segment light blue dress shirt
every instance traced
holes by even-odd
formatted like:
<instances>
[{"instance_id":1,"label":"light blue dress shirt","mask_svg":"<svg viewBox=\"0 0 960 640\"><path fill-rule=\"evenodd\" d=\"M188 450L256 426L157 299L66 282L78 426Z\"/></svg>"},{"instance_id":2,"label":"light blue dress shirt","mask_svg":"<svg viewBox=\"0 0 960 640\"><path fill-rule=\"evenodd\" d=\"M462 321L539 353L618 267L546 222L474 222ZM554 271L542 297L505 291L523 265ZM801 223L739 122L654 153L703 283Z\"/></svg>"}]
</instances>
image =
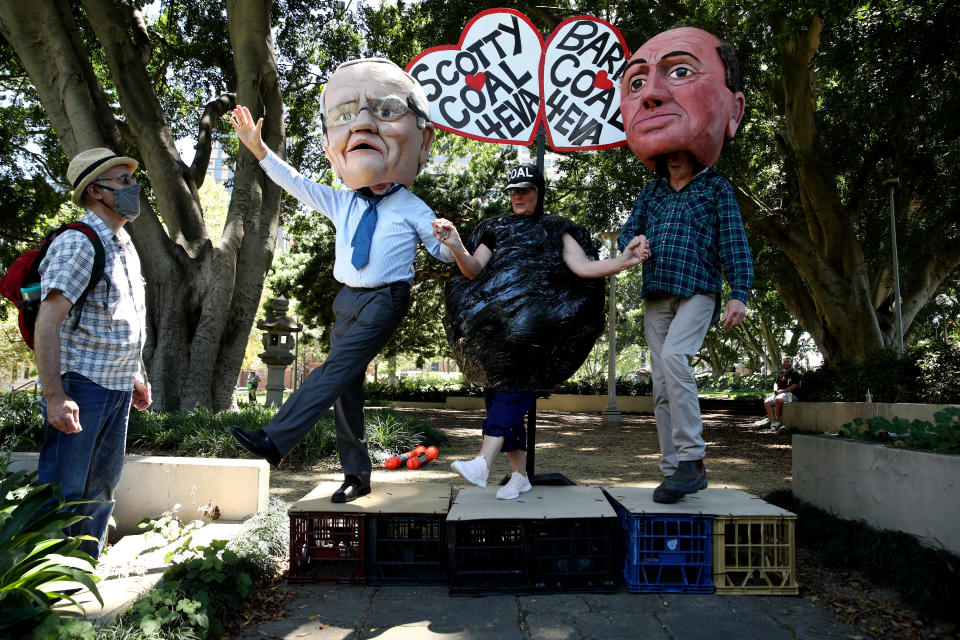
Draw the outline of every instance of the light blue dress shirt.
<instances>
[{"instance_id":1,"label":"light blue dress shirt","mask_svg":"<svg viewBox=\"0 0 960 640\"><path fill-rule=\"evenodd\" d=\"M369 262L358 270L351 262L353 251L351 241L368 202L351 190L338 190L306 178L268 149L268 154L259 164L273 181L308 207L320 212L332 221L336 229L335 258L333 274L336 280L351 287L372 288L403 281L410 283L414 278L413 263L418 242L422 242L429 253L442 261L452 262L454 258L451 250L434 237L431 222L437 217L426 204L407 189L403 188L382 200L377 208L378 222L371 242Z\"/></svg>"}]
</instances>

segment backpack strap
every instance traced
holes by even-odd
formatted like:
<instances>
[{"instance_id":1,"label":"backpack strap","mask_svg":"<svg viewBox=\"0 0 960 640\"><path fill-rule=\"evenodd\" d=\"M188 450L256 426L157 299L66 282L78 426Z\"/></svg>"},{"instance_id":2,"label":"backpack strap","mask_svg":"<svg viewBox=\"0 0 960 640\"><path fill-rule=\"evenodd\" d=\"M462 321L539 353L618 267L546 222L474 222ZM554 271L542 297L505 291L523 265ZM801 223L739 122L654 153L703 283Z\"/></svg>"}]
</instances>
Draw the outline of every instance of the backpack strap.
<instances>
[{"instance_id":1,"label":"backpack strap","mask_svg":"<svg viewBox=\"0 0 960 640\"><path fill-rule=\"evenodd\" d=\"M107 288L109 296L110 279L105 277L105 252L103 244L97 232L89 225L80 221L74 221L50 230L45 237L39 248L38 257L35 263L36 269L45 256L53 240L67 230L74 230L83 233L90 241L94 249L94 258L89 283L72 307L71 312L76 309L75 317L72 330L76 330L79 325L84 305L88 295L96 286L101 279L105 279L107 283ZM39 273L36 278L39 282Z\"/></svg>"}]
</instances>

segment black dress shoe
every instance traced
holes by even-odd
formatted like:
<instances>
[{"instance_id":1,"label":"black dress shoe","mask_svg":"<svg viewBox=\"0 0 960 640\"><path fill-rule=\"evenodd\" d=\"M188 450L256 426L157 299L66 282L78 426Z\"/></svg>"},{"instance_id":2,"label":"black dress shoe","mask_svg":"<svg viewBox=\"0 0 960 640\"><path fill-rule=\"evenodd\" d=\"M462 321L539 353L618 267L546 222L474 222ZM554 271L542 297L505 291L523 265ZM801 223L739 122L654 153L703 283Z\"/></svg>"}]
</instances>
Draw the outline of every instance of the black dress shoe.
<instances>
[{"instance_id":1,"label":"black dress shoe","mask_svg":"<svg viewBox=\"0 0 960 640\"><path fill-rule=\"evenodd\" d=\"M274 466L279 465L282 455L267 434L262 429L252 430L243 430L236 426L230 426L229 429L234 438L246 449L254 455L264 459Z\"/></svg>"},{"instance_id":2,"label":"black dress shoe","mask_svg":"<svg viewBox=\"0 0 960 640\"><path fill-rule=\"evenodd\" d=\"M358 477L351 475L347 475L345 481L336 492L332 495L331 500L334 503L343 503L352 501L357 498L371 493L369 481L365 483Z\"/></svg>"}]
</instances>

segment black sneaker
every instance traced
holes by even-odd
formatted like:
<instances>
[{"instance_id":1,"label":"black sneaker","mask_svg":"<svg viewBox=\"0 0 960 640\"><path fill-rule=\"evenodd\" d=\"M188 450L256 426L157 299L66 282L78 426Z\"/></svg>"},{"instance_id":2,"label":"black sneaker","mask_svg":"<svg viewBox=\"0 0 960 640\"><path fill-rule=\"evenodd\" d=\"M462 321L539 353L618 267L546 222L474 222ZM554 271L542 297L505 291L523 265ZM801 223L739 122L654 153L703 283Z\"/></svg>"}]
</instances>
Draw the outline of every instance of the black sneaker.
<instances>
[{"instance_id":1,"label":"black sneaker","mask_svg":"<svg viewBox=\"0 0 960 640\"><path fill-rule=\"evenodd\" d=\"M654 490L653 497L654 502L672 504L681 499L684 495L695 492L708 486L707 475L701 461L681 461L676 472L667 478Z\"/></svg>"}]
</instances>

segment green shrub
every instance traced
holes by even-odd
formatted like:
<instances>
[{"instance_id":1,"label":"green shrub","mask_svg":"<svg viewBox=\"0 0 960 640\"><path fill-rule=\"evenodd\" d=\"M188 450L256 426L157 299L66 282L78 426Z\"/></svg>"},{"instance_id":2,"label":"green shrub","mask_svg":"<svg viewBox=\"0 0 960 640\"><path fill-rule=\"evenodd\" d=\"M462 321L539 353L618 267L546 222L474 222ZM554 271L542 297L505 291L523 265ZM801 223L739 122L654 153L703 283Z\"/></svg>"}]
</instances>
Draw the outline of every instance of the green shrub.
<instances>
[{"instance_id":1,"label":"green shrub","mask_svg":"<svg viewBox=\"0 0 960 640\"><path fill-rule=\"evenodd\" d=\"M639 372L637 373L618 376L616 382L616 391L618 396L652 396L652 376L646 372Z\"/></svg>"},{"instance_id":2,"label":"green shrub","mask_svg":"<svg viewBox=\"0 0 960 640\"><path fill-rule=\"evenodd\" d=\"M206 636L189 625L175 627L168 625L156 633L147 634L130 616L131 609L125 616L119 619L109 626L96 628L94 637L88 640L200 640ZM156 606L171 606L167 604L160 604L161 600L154 600L153 591L143 596L145 600L149 598L151 603L156 603ZM63 635L55 640L73 640L74 636ZM144 604L144 608L149 610L150 605ZM87 640L87 636L83 636L83 640Z\"/></svg>"},{"instance_id":3,"label":"green shrub","mask_svg":"<svg viewBox=\"0 0 960 640\"><path fill-rule=\"evenodd\" d=\"M949 407L934 414L934 423L917 419L911 422L905 419L896 417L891 421L879 416L870 418L866 422L861 418L855 418L853 422L844 424L839 433L843 437L882 442L891 442L895 445L913 449L932 451L940 453L960 454L960 409Z\"/></svg>"},{"instance_id":4,"label":"green shrub","mask_svg":"<svg viewBox=\"0 0 960 640\"><path fill-rule=\"evenodd\" d=\"M938 343L918 355L917 363L922 372L921 381L925 402L939 404L953 404L960 403L960 391L957 386L957 382L960 378L960 347Z\"/></svg>"},{"instance_id":5,"label":"green shrub","mask_svg":"<svg viewBox=\"0 0 960 640\"><path fill-rule=\"evenodd\" d=\"M193 547L189 538L167 556L166 561L174 563L165 571L161 585L139 599L116 624L99 632L97 638L101 640L145 640L149 638L184 640L223 637L224 622L237 614L254 591L256 581L279 574L281 559L289 556L289 520L283 500L271 498L267 508L247 520L241 529L230 541L214 540L207 546Z\"/></svg>"},{"instance_id":6,"label":"green shrub","mask_svg":"<svg viewBox=\"0 0 960 640\"><path fill-rule=\"evenodd\" d=\"M240 556L235 552L227 548L228 542L224 540L214 540L207 546L200 546L180 552L186 555L164 573L164 581L170 583L170 590L177 591L184 597L196 600L209 620L208 636L215 637L222 635L222 625L228 616L240 610L244 601L254 593L254 582L248 570L253 564L249 558ZM183 549L189 546L189 538L184 544Z\"/></svg>"},{"instance_id":7,"label":"green shrub","mask_svg":"<svg viewBox=\"0 0 960 640\"><path fill-rule=\"evenodd\" d=\"M145 518L138 523L137 527L143 531L144 542L149 545L143 552L163 547L183 537L192 531L196 530L203 526L203 521L195 520L185 524L177 514L181 504L175 504L172 510L164 512L158 519Z\"/></svg>"},{"instance_id":8,"label":"green shrub","mask_svg":"<svg viewBox=\"0 0 960 640\"><path fill-rule=\"evenodd\" d=\"M600 375L568 379L555 387L552 392L560 394L587 395L604 395L607 393L606 384L606 378Z\"/></svg>"},{"instance_id":9,"label":"green shrub","mask_svg":"<svg viewBox=\"0 0 960 640\"><path fill-rule=\"evenodd\" d=\"M229 434L228 426L235 425L247 430L262 428L276 413L276 408L266 408L261 405L245 405L238 410L215 412L204 408L182 411L160 413L149 411L131 411L127 441L129 449L184 456L207 457L239 457L243 450Z\"/></svg>"},{"instance_id":10,"label":"green shrub","mask_svg":"<svg viewBox=\"0 0 960 640\"><path fill-rule=\"evenodd\" d=\"M88 589L102 605L103 601L96 586L97 577L92 574L95 561L87 554L79 550L79 545L90 536L67 537L65 530L85 517L63 509L81 502L65 502L58 485L36 483L36 472L19 471L7 474L10 448L4 447L0 460L0 636L8 638L40 638L55 637L61 616L74 615L64 607L75 604L76 582Z\"/></svg>"},{"instance_id":11,"label":"green shrub","mask_svg":"<svg viewBox=\"0 0 960 640\"><path fill-rule=\"evenodd\" d=\"M279 558L289 558L289 518L286 505L280 498L272 497L265 510L259 511L246 521L241 530L228 542L228 548L237 553L238 557L246 560L250 567L249 572L252 579L256 581L267 575L276 574L280 569Z\"/></svg>"},{"instance_id":12,"label":"green shrub","mask_svg":"<svg viewBox=\"0 0 960 640\"><path fill-rule=\"evenodd\" d=\"M128 450L182 456L215 457L251 457L229 433L228 427L233 424L247 430L262 428L275 415L276 409L255 405L244 405L240 410L216 413L206 409L166 413L132 412L128 434ZM422 421L407 417L389 410L368 410L365 414L368 444L372 458L379 460L424 443L440 445L446 441L446 436ZM318 423L284 459L293 466L316 464L317 460L336 455L337 449L333 412L327 411Z\"/></svg>"},{"instance_id":13,"label":"green shrub","mask_svg":"<svg viewBox=\"0 0 960 640\"><path fill-rule=\"evenodd\" d=\"M132 628L140 632L133 637L154 638L176 636L202 638L207 635L210 625L210 621L201 602L183 596L180 584L174 580L164 581L160 588L152 590L137 600L125 616Z\"/></svg>"},{"instance_id":14,"label":"green shrub","mask_svg":"<svg viewBox=\"0 0 960 640\"><path fill-rule=\"evenodd\" d=\"M570 379L556 386L551 392L561 394L588 395L604 395L608 393L606 376L601 375ZM643 372L618 376L616 380L616 392L618 396L647 396L652 394L652 380L649 375Z\"/></svg>"},{"instance_id":15,"label":"green shrub","mask_svg":"<svg viewBox=\"0 0 960 640\"><path fill-rule=\"evenodd\" d=\"M893 347L876 351L861 361L825 365L804 375L803 400L816 401L864 401L868 388L874 402L960 404L960 388L954 383L960 375L960 346L940 342L913 346L906 349L902 358Z\"/></svg>"},{"instance_id":16,"label":"green shrub","mask_svg":"<svg viewBox=\"0 0 960 640\"><path fill-rule=\"evenodd\" d=\"M364 389L365 396L370 400L375 402L388 400L399 401L432 402L445 402L447 395L457 395L462 383L458 380L435 374L423 374L399 379L395 385L385 382L369 382L365 384Z\"/></svg>"},{"instance_id":17,"label":"green shrub","mask_svg":"<svg viewBox=\"0 0 960 640\"><path fill-rule=\"evenodd\" d=\"M407 451L421 444L434 444L438 446L448 441L446 435L420 420L404 416L394 411L382 409L365 411L366 434L369 451L372 459L376 462L380 462L399 452ZM332 412L327 412L318 424L307 435L284 459L293 466L315 464L318 459L333 456L337 453L335 429Z\"/></svg>"},{"instance_id":18,"label":"green shrub","mask_svg":"<svg viewBox=\"0 0 960 640\"><path fill-rule=\"evenodd\" d=\"M771 374L754 373L750 374L723 373L716 375L697 377L698 389L702 391L731 391L743 393L754 393L765 397L772 392L775 376Z\"/></svg>"},{"instance_id":19,"label":"green shrub","mask_svg":"<svg viewBox=\"0 0 960 640\"><path fill-rule=\"evenodd\" d=\"M39 450L43 437L43 420L39 395L31 391L10 391L0 393L0 442L12 437L18 438L19 448L29 450Z\"/></svg>"},{"instance_id":20,"label":"green shrub","mask_svg":"<svg viewBox=\"0 0 960 640\"><path fill-rule=\"evenodd\" d=\"M434 374L423 374L400 379L395 385L385 382L367 382L364 388L366 398L372 402L395 401L430 402L445 402L448 396L457 396L478 397L483 395L483 389L468 382Z\"/></svg>"},{"instance_id":21,"label":"green shrub","mask_svg":"<svg viewBox=\"0 0 960 640\"><path fill-rule=\"evenodd\" d=\"M139 598L123 616L118 626L132 630L126 637L137 638L218 638L222 636L224 620L242 608L243 602L254 592L253 580L245 569L250 563L228 548L225 540L213 540L209 546L192 547L190 537L180 547L167 555L167 562L175 562L164 572L162 584Z\"/></svg>"}]
</instances>

